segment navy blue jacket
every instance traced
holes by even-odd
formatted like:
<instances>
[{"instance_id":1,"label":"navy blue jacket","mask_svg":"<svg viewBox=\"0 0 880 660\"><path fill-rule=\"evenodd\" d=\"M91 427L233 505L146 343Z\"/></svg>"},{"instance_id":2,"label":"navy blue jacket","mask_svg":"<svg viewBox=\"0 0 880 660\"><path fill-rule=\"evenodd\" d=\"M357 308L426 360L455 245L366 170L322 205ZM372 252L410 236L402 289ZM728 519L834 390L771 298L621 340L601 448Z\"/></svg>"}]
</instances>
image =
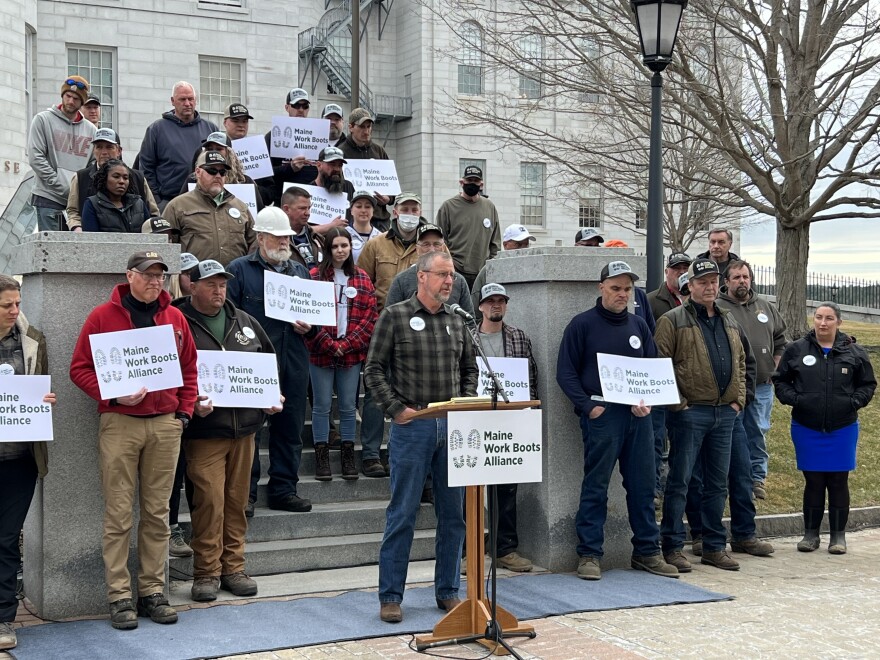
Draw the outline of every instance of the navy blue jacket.
<instances>
[{"instance_id":1,"label":"navy blue jacket","mask_svg":"<svg viewBox=\"0 0 880 660\"><path fill-rule=\"evenodd\" d=\"M601 298L596 300L596 306L574 317L564 331L558 354L556 379L560 387L572 402L576 415L588 414L596 405L606 405L601 401L591 400L592 395L602 396L602 391L596 354L601 353L640 358L657 358L657 351L653 336L644 320L628 312L616 314L602 307Z\"/></svg>"}]
</instances>

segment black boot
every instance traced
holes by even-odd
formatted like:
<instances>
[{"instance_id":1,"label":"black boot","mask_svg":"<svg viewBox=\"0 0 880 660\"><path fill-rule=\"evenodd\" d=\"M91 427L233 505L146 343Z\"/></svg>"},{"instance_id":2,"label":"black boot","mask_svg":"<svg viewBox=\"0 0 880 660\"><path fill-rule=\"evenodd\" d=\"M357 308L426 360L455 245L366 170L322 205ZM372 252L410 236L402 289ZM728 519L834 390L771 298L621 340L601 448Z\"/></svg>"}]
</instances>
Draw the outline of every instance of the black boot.
<instances>
[{"instance_id":1,"label":"black boot","mask_svg":"<svg viewBox=\"0 0 880 660\"><path fill-rule=\"evenodd\" d=\"M848 521L849 509L835 508L829 507L829 515L830 539L828 553L838 555L846 554L847 550L845 535L845 529Z\"/></svg>"},{"instance_id":2,"label":"black boot","mask_svg":"<svg viewBox=\"0 0 880 660\"><path fill-rule=\"evenodd\" d=\"M358 473L355 463L354 442L341 442L341 452L342 474L343 479L348 480L358 480Z\"/></svg>"},{"instance_id":3,"label":"black boot","mask_svg":"<svg viewBox=\"0 0 880 660\"><path fill-rule=\"evenodd\" d=\"M819 532L824 514L824 509L817 507L805 507L803 512L805 533L803 538L797 545L798 551L805 552L812 552L819 548L820 543Z\"/></svg>"},{"instance_id":4,"label":"black boot","mask_svg":"<svg viewBox=\"0 0 880 660\"><path fill-rule=\"evenodd\" d=\"M315 459L315 478L319 481L328 481L332 480L329 457L329 449L327 443L317 443L314 445Z\"/></svg>"}]
</instances>

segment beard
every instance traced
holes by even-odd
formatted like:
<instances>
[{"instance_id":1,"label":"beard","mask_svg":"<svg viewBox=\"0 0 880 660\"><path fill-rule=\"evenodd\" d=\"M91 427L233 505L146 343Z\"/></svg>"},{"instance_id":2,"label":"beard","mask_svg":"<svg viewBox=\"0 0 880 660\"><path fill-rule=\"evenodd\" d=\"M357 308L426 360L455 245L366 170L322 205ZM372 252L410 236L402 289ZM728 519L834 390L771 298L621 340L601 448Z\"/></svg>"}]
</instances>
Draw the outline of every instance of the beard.
<instances>
[{"instance_id":1,"label":"beard","mask_svg":"<svg viewBox=\"0 0 880 660\"><path fill-rule=\"evenodd\" d=\"M280 248L272 249L266 249L266 255L272 260L280 262L287 261L291 258L292 252L290 247L285 246Z\"/></svg>"},{"instance_id":2,"label":"beard","mask_svg":"<svg viewBox=\"0 0 880 660\"><path fill-rule=\"evenodd\" d=\"M737 299L744 300L748 298L750 288L743 286L735 288L734 295Z\"/></svg>"},{"instance_id":3,"label":"beard","mask_svg":"<svg viewBox=\"0 0 880 660\"><path fill-rule=\"evenodd\" d=\"M324 177L324 186L329 193L336 193L343 192L344 177L340 174L335 174Z\"/></svg>"},{"instance_id":4,"label":"beard","mask_svg":"<svg viewBox=\"0 0 880 660\"><path fill-rule=\"evenodd\" d=\"M339 139L341 135L341 130L334 125L332 123L329 130L329 138L334 141Z\"/></svg>"},{"instance_id":5,"label":"beard","mask_svg":"<svg viewBox=\"0 0 880 660\"><path fill-rule=\"evenodd\" d=\"M500 313L494 313L488 316L488 317L490 321L495 323L503 321L504 315Z\"/></svg>"}]
</instances>

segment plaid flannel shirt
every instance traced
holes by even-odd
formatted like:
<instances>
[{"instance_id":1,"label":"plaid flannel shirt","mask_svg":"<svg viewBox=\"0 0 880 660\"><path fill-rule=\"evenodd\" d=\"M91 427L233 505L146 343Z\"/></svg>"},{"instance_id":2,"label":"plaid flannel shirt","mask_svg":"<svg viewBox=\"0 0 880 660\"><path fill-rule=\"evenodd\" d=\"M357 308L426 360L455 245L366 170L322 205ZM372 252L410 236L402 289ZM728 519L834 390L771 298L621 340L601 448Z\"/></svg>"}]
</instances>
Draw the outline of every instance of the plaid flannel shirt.
<instances>
[{"instance_id":1,"label":"plaid flannel shirt","mask_svg":"<svg viewBox=\"0 0 880 660\"><path fill-rule=\"evenodd\" d=\"M515 327L502 322L502 329L504 340L504 356L514 358L526 358L528 361L529 383L530 398L533 400L538 400L538 391L537 387L538 377L536 362L532 354L531 342L525 332Z\"/></svg>"}]
</instances>

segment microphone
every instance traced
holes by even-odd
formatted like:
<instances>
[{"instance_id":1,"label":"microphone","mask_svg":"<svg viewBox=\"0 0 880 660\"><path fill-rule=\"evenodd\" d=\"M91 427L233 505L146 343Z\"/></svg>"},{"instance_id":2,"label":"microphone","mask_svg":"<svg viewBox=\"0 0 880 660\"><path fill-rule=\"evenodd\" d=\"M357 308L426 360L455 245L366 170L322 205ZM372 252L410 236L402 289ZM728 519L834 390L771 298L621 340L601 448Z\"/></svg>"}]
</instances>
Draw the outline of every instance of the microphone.
<instances>
[{"instance_id":1,"label":"microphone","mask_svg":"<svg viewBox=\"0 0 880 660\"><path fill-rule=\"evenodd\" d=\"M449 310L454 314L460 316L464 320L466 324L475 324L475 318L458 304L453 304L449 306Z\"/></svg>"}]
</instances>

